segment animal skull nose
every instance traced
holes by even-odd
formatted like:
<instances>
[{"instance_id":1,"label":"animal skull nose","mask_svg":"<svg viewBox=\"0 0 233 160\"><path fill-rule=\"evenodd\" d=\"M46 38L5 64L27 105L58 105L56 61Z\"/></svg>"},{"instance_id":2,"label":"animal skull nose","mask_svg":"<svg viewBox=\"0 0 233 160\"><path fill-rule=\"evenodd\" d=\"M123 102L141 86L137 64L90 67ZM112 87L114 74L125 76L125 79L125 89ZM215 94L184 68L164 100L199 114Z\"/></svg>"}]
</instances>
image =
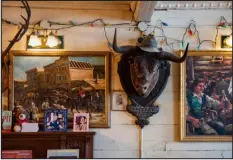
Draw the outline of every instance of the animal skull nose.
<instances>
[{"instance_id":1,"label":"animal skull nose","mask_svg":"<svg viewBox=\"0 0 233 160\"><path fill-rule=\"evenodd\" d=\"M139 80L141 84L143 84L147 83L147 80L145 76L144 76L139 79Z\"/></svg>"}]
</instances>

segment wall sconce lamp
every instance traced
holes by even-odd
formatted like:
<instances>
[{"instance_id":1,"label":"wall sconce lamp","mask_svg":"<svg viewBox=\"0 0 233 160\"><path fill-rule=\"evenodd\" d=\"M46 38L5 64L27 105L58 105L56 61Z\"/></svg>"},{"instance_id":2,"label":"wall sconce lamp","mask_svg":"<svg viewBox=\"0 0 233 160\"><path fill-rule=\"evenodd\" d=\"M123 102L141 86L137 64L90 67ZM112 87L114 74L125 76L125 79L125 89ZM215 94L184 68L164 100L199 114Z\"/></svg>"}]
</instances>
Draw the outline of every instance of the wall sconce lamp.
<instances>
[{"instance_id":1,"label":"wall sconce lamp","mask_svg":"<svg viewBox=\"0 0 233 160\"><path fill-rule=\"evenodd\" d=\"M232 48L232 34L228 36L221 36L221 48Z\"/></svg>"},{"instance_id":2,"label":"wall sconce lamp","mask_svg":"<svg viewBox=\"0 0 233 160\"><path fill-rule=\"evenodd\" d=\"M28 44L29 45L33 47L40 46L41 45L41 41L39 37L37 37L39 36L35 34L35 32L34 30L30 36Z\"/></svg>"},{"instance_id":3,"label":"wall sconce lamp","mask_svg":"<svg viewBox=\"0 0 233 160\"><path fill-rule=\"evenodd\" d=\"M61 43L60 39L55 36L52 31L51 31L47 38L47 39L46 46L47 44L50 48L60 45L58 44L62 44Z\"/></svg>"},{"instance_id":4,"label":"wall sconce lamp","mask_svg":"<svg viewBox=\"0 0 233 160\"><path fill-rule=\"evenodd\" d=\"M30 36L29 34L27 37L27 49L64 49L64 47L63 36L59 36L53 34L52 30L48 36L46 35L44 35L46 36L37 34L35 33L37 32L33 31Z\"/></svg>"}]
</instances>

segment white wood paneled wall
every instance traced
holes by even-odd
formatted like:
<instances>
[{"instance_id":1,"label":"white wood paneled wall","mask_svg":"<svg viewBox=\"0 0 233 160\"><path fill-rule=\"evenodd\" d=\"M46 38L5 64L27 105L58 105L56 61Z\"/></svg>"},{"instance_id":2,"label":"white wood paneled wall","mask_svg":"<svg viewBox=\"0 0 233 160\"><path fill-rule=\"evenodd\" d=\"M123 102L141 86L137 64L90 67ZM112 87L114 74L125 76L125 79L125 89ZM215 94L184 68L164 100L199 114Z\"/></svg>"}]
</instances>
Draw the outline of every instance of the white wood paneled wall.
<instances>
[{"instance_id":1,"label":"white wood paneled wall","mask_svg":"<svg viewBox=\"0 0 233 160\"><path fill-rule=\"evenodd\" d=\"M156 115L150 118L150 125L144 127L144 158L232 158L232 144L227 142L221 143L201 142L203 143L182 143L178 141L179 121L178 113L179 103L179 65L172 63L171 75L164 91L157 101L160 106L160 112ZM139 158L139 127L134 124L135 118L130 114L124 111L111 111L111 128L107 129L90 129L97 132L94 138L94 158ZM189 23L191 19L196 20L201 39L210 39L214 40L215 34L215 26L218 22L221 16L224 16L230 23L232 19L232 10L224 10L192 11L184 10L182 11L175 10L171 11L155 11L152 17L152 22L154 25L159 18L170 25L164 29L167 36L175 38L181 39L185 28ZM64 22L71 20L78 23L93 20L99 18L103 18L108 23L123 23L131 21L132 13L129 11L97 11L84 10L86 11L74 10L32 9L32 17L31 24L41 20L46 20ZM104 34L103 28L84 26L65 30L57 32L61 35L64 35L65 46L64 50L81 51L109 51ZM126 28L120 28L118 32L118 44L121 45L135 44L140 33ZM17 22L21 20L19 16L22 10L18 8L6 8L2 7L2 18L12 21ZM2 25L2 48L4 49L7 45L9 40L13 37L18 28ZM118 57L114 61L111 73L112 85L112 89L117 90L122 89L117 73L117 66ZM26 37L24 36L22 40L15 45L13 49L21 50L25 50ZM106 28L107 35L111 42L113 38L114 28ZM211 45L205 43L200 49L216 49ZM193 49L197 44L195 40L190 40L191 44L189 49ZM226 29L220 33L230 34L232 32ZM155 34L161 34L157 30ZM165 47L164 49L169 51L169 48ZM174 48L180 49L179 45Z\"/></svg>"}]
</instances>

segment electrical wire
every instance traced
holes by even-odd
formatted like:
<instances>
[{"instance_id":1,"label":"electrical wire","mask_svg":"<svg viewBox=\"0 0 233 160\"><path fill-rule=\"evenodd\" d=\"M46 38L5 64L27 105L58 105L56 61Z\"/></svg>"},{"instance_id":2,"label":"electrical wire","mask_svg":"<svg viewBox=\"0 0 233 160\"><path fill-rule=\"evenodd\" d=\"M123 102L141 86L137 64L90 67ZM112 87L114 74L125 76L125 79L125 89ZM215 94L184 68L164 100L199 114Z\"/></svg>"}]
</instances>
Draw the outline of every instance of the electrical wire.
<instances>
[{"instance_id":1,"label":"electrical wire","mask_svg":"<svg viewBox=\"0 0 233 160\"><path fill-rule=\"evenodd\" d=\"M151 25L147 26L153 28L153 31L149 34L154 34L156 29L160 30L161 34L161 36L154 36L157 37L161 37L162 39L161 41L165 42L166 46L167 46L171 49L174 50L173 45L177 43L181 43L184 48L185 36L187 33L192 34L191 36L195 35L197 38L198 44L196 49L200 49L200 47L203 43L208 42L216 45L216 43L219 31L217 30L222 29L228 27L232 30L232 24L228 23L225 17L221 16L219 23L216 27L216 32L215 39L213 40L201 40L200 37L198 29L197 31L197 26L195 21L193 20L189 23L188 27L186 27L181 40L172 38L165 35L164 29L165 23L159 19L156 24L157 25ZM125 25L130 25L127 27L131 28L132 27L137 28L137 25L132 25L132 22L135 22L134 15L135 9L132 14L132 18L130 22L131 23L123 23L109 24L105 23L103 19L96 19L91 21L85 22L78 24L72 21L69 21L69 24L49 21L48 22L51 28L43 28L39 27L40 23L40 22L35 23L37 24L33 24L32 23L33 27L29 27L29 29L40 31L41 30L46 30L44 31L51 30L55 30L56 33L59 30L68 29L74 27L76 27L86 25L94 26L93 24L97 22L99 22L103 25L104 33L107 43L109 49L112 53L115 58L117 56L121 54L119 54L115 55L113 50L111 49L110 42L107 35L106 28L108 26L115 26L116 29L120 26ZM4 19L2 19L2 23L3 22L10 25L18 26L18 24L12 22ZM146 36L143 31L142 34L142 38ZM64 26L62 27L54 28L53 26ZM168 39L173 41L173 42L168 43ZM38 26L37 28L34 26Z\"/></svg>"}]
</instances>

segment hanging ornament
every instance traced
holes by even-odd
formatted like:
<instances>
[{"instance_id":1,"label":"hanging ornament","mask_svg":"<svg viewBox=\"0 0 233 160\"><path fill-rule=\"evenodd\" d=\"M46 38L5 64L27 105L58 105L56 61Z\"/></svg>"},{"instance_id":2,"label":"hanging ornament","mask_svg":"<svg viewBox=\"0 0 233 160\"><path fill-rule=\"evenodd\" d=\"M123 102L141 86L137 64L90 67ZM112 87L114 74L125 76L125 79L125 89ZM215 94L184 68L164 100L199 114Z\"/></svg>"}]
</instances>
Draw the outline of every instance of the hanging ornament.
<instances>
[{"instance_id":1,"label":"hanging ornament","mask_svg":"<svg viewBox=\"0 0 233 160\"><path fill-rule=\"evenodd\" d=\"M94 27L93 23L90 23L90 26L93 27Z\"/></svg>"},{"instance_id":2,"label":"hanging ornament","mask_svg":"<svg viewBox=\"0 0 233 160\"><path fill-rule=\"evenodd\" d=\"M197 50L200 50L200 45L198 45L197 48Z\"/></svg>"},{"instance_id":3,"label":"hanging ornament","mask_svg":"<svg viewBox=\"0 0 233 160\"><path fill-rule=\"evenodd\" d=\"M224 25L220 27L224 28L227 28L229 26Z\"/></svg>"},{"instance_id":4,"label":"hanging ornament","mask_svg":"<svg viewBox=\"0 0 233 160\"><path fill-rule=\"evenodd\" d=\"M191 29L189 29L188 32L190 36L193 36L193 33Z\"/></svg>"}]
</instances>

